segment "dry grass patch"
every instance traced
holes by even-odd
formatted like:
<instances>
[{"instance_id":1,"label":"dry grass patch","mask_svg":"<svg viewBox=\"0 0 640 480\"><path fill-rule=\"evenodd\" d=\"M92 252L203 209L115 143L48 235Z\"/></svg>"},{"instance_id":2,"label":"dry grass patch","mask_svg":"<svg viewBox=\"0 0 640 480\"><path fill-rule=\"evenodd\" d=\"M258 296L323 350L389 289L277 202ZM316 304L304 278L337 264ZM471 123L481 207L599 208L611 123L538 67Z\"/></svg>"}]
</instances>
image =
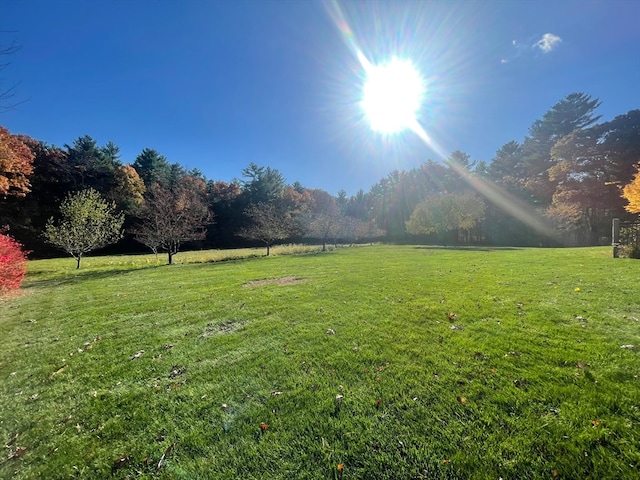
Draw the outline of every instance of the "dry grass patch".
<instances>
[{"instance_id":1,"label":"dry grass patch","mask_svg":"<svg viewBox=\"0 0 640 480\"><path fill-rule=\"evenodd\" d=\"M227 321L220 322L210 323L205 327L204 332L199 336L202 338L218 335L232 333L236 331L244 325L247 322L243 320L225 320Z\"/></svg>"},{"instance_id":2,"label":"dry grass patch","mask_svg":"<svg viewBox=\"0 0 640 480\"><path fill-rule=\"evenodd\" d=\"M243 283L243 287L254 287L267 285L271 284L280 285L293 285L305 282L307 280L298 278L294 276L285 276L283 277L251 281L244 284Z\"/></svg>"}]
</instances>

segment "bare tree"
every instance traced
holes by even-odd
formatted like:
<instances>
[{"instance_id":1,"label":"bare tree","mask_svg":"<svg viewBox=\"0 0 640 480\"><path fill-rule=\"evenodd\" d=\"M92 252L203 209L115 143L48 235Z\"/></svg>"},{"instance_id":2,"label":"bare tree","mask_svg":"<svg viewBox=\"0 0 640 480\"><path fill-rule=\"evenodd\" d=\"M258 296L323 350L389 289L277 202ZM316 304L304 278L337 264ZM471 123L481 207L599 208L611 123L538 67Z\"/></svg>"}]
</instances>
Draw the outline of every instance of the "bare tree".
<instances>
[{"instance_id":1,"label":"bare tree","mask_svg":"<svg viewBox=\"0 0 640 480\"><path fill-rule=\"evenodd\" d=\"M259 203L249 205L244 212L251 222L250 226L241 229L238 235L244 238L252 240L256 240L264 243L267 249L267 256L270 256L270 247L276 242L290 237L294 227L293 222L289 215L277 208L275 204L259 202Z\"/></svg>"},{"instance_id":2,"label":"bare tree","mask_svg":"<svg viewBox=\"0 0 640 480\"><path fill-rule=\"evenodd\" d=\"M157 255L158 251L165 251L168 255L168 263L172 264L174 255L178 252L181 245L186 242L203 239L206 234L206 225L212 223L212 216L205 201L205 183L200 179L186 175L173 188L157 185L148 191L145 201L138 214L141 219L141 223L133 229L135 239L149 248Z\"/></svg>"},{"instance_id":3,"label":"bare tree","mask_svg":"<svg viewBox=\"0 0 640 480\"><path fill-rule=\"evenodd\" d=\"M16 106L28 100L16 101L12 100L16 94L17 88L21 82L17 82L8 88L4 86L0 87L0 113L8 111L12 109ZM22 47L14 40L8 46L0 46L0 57L3 57L11 55L15 53ZM10 63L8 62L0 62L0 71L4 70ZM9 33L5 31L1 32L0 33Z\"/></svg>"}]
</instances>

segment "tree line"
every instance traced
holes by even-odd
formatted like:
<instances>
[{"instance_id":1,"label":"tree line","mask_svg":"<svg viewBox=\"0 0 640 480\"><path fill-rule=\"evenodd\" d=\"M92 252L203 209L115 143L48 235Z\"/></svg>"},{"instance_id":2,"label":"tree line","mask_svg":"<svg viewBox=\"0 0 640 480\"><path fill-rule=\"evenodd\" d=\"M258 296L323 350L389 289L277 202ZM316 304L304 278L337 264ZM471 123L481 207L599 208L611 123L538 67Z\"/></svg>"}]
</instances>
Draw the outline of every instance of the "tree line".
<instances>
[{"instance_id":1,"label":"tree line","mask_svg":"<svg viewBox=\"0 0 640 480\"><path fill-rule=\"evenodd\" d=\"M539 119L532 123L523 141L511 141L499 148L491 162L475 161L462 151L455 151L444 161L427 160L417 168L393 171L369 189L350 196L341 190L336 197L321 189L306 188L297 181L289 185L278 170L251 163L241 172L241 177L230 182L207 179L201 171L170 162L160 152L147 147L130 163L122 163L118 146L111 141L102 146L87 134L60 148L0 127L0 226L9 225L11 235L37 256L53 255L52 246L70 250L53 241L73 215L80 215L79 224L89 225L88 215L100 211L100 204L121 221L111 241L122 238L117 247L121 251L135 251L144 246L154 252L167 252L169 263L180 248L221 248L260 243L268 250L274 243L312 238L326 246L328 242L380 239L403 242L476 243L503 245L594 245L608 241L612 217L627 219L640 212L640 110L632 110L609 121L599 123L599 100L582 93L572 93L555 104ZM80 204L93 204L93 209L81 208Z\"/></svg>"}]
</instances>

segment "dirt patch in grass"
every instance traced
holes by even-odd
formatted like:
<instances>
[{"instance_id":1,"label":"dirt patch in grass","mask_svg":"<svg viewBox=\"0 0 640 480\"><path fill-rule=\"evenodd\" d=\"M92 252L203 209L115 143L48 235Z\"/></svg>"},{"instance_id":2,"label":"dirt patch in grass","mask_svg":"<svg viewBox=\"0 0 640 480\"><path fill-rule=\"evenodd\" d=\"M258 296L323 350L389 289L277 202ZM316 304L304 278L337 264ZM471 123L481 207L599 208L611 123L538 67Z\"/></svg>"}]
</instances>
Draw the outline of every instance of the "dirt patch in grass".
<instances>
[{"instance_id":1,"label":"dirt patch in grass","mask_svg":"<svg viewBox=\"0 0 640 480\"><path fill-rule=\"evenodd\" d=\"M270 284L283 285L293 285L305 282L307 280L302 279L292 276L287 276L276 278L251 281L244 284L243 283L243 287L254 287L266 285Z\"/></svg>"},{"instance_id":2,"label":"dirt patch in grass","mask_svg":"<svg viewBox=\"0 0 640 480\"><path fill-rule=\"evenodd\" d=\"M211 323L206 326L203 332L199 337L204 338L216 335L226 334L234 332L244 325L246 322L242 320L229 320L220 322Z\"/></svg>"}]
</instances>

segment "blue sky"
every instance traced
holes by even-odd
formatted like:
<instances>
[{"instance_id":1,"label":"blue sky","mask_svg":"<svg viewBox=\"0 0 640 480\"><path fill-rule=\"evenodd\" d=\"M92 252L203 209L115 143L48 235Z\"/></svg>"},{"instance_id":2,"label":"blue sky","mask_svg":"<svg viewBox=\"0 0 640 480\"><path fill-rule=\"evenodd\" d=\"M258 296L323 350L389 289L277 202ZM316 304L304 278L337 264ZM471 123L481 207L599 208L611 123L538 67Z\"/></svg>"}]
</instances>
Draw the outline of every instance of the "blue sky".
<instances>
[{"instance_id":1,"label":"blue sky","mask_svg":"<svg viewBox=\"0 0 640 480\"><path fill-rule=\"evenodd\" d=\"M130 164L146 146L189 168L200 168L209 179L231 181L251 162L278 169L290 184L298 180L306 187L353 194L360 188L366 190L395 168L408 169L439 156L409 131L387 138L369 130L359 105L364 72L335 20L335 3L310 0L40 0L0 0L0 43L18 42L22 47L0 73L3 88L20 81L15 100L28 100L0 116L0 123L14 133L21 133L60 146L88 133L102 145L111 140L121 147L122 161ZM584 92L603 101L599 111L605 121L640 106L640 0L470 1L371 1L339 1L339 6L352 31L355 44L374 64L394 56L411 59L427 82L427 93L418 121L443 152L462 150L476 160L491 160L497 149L510 140L522 140L530 124L569 92Z\"/></svg>"}]
</instances>

